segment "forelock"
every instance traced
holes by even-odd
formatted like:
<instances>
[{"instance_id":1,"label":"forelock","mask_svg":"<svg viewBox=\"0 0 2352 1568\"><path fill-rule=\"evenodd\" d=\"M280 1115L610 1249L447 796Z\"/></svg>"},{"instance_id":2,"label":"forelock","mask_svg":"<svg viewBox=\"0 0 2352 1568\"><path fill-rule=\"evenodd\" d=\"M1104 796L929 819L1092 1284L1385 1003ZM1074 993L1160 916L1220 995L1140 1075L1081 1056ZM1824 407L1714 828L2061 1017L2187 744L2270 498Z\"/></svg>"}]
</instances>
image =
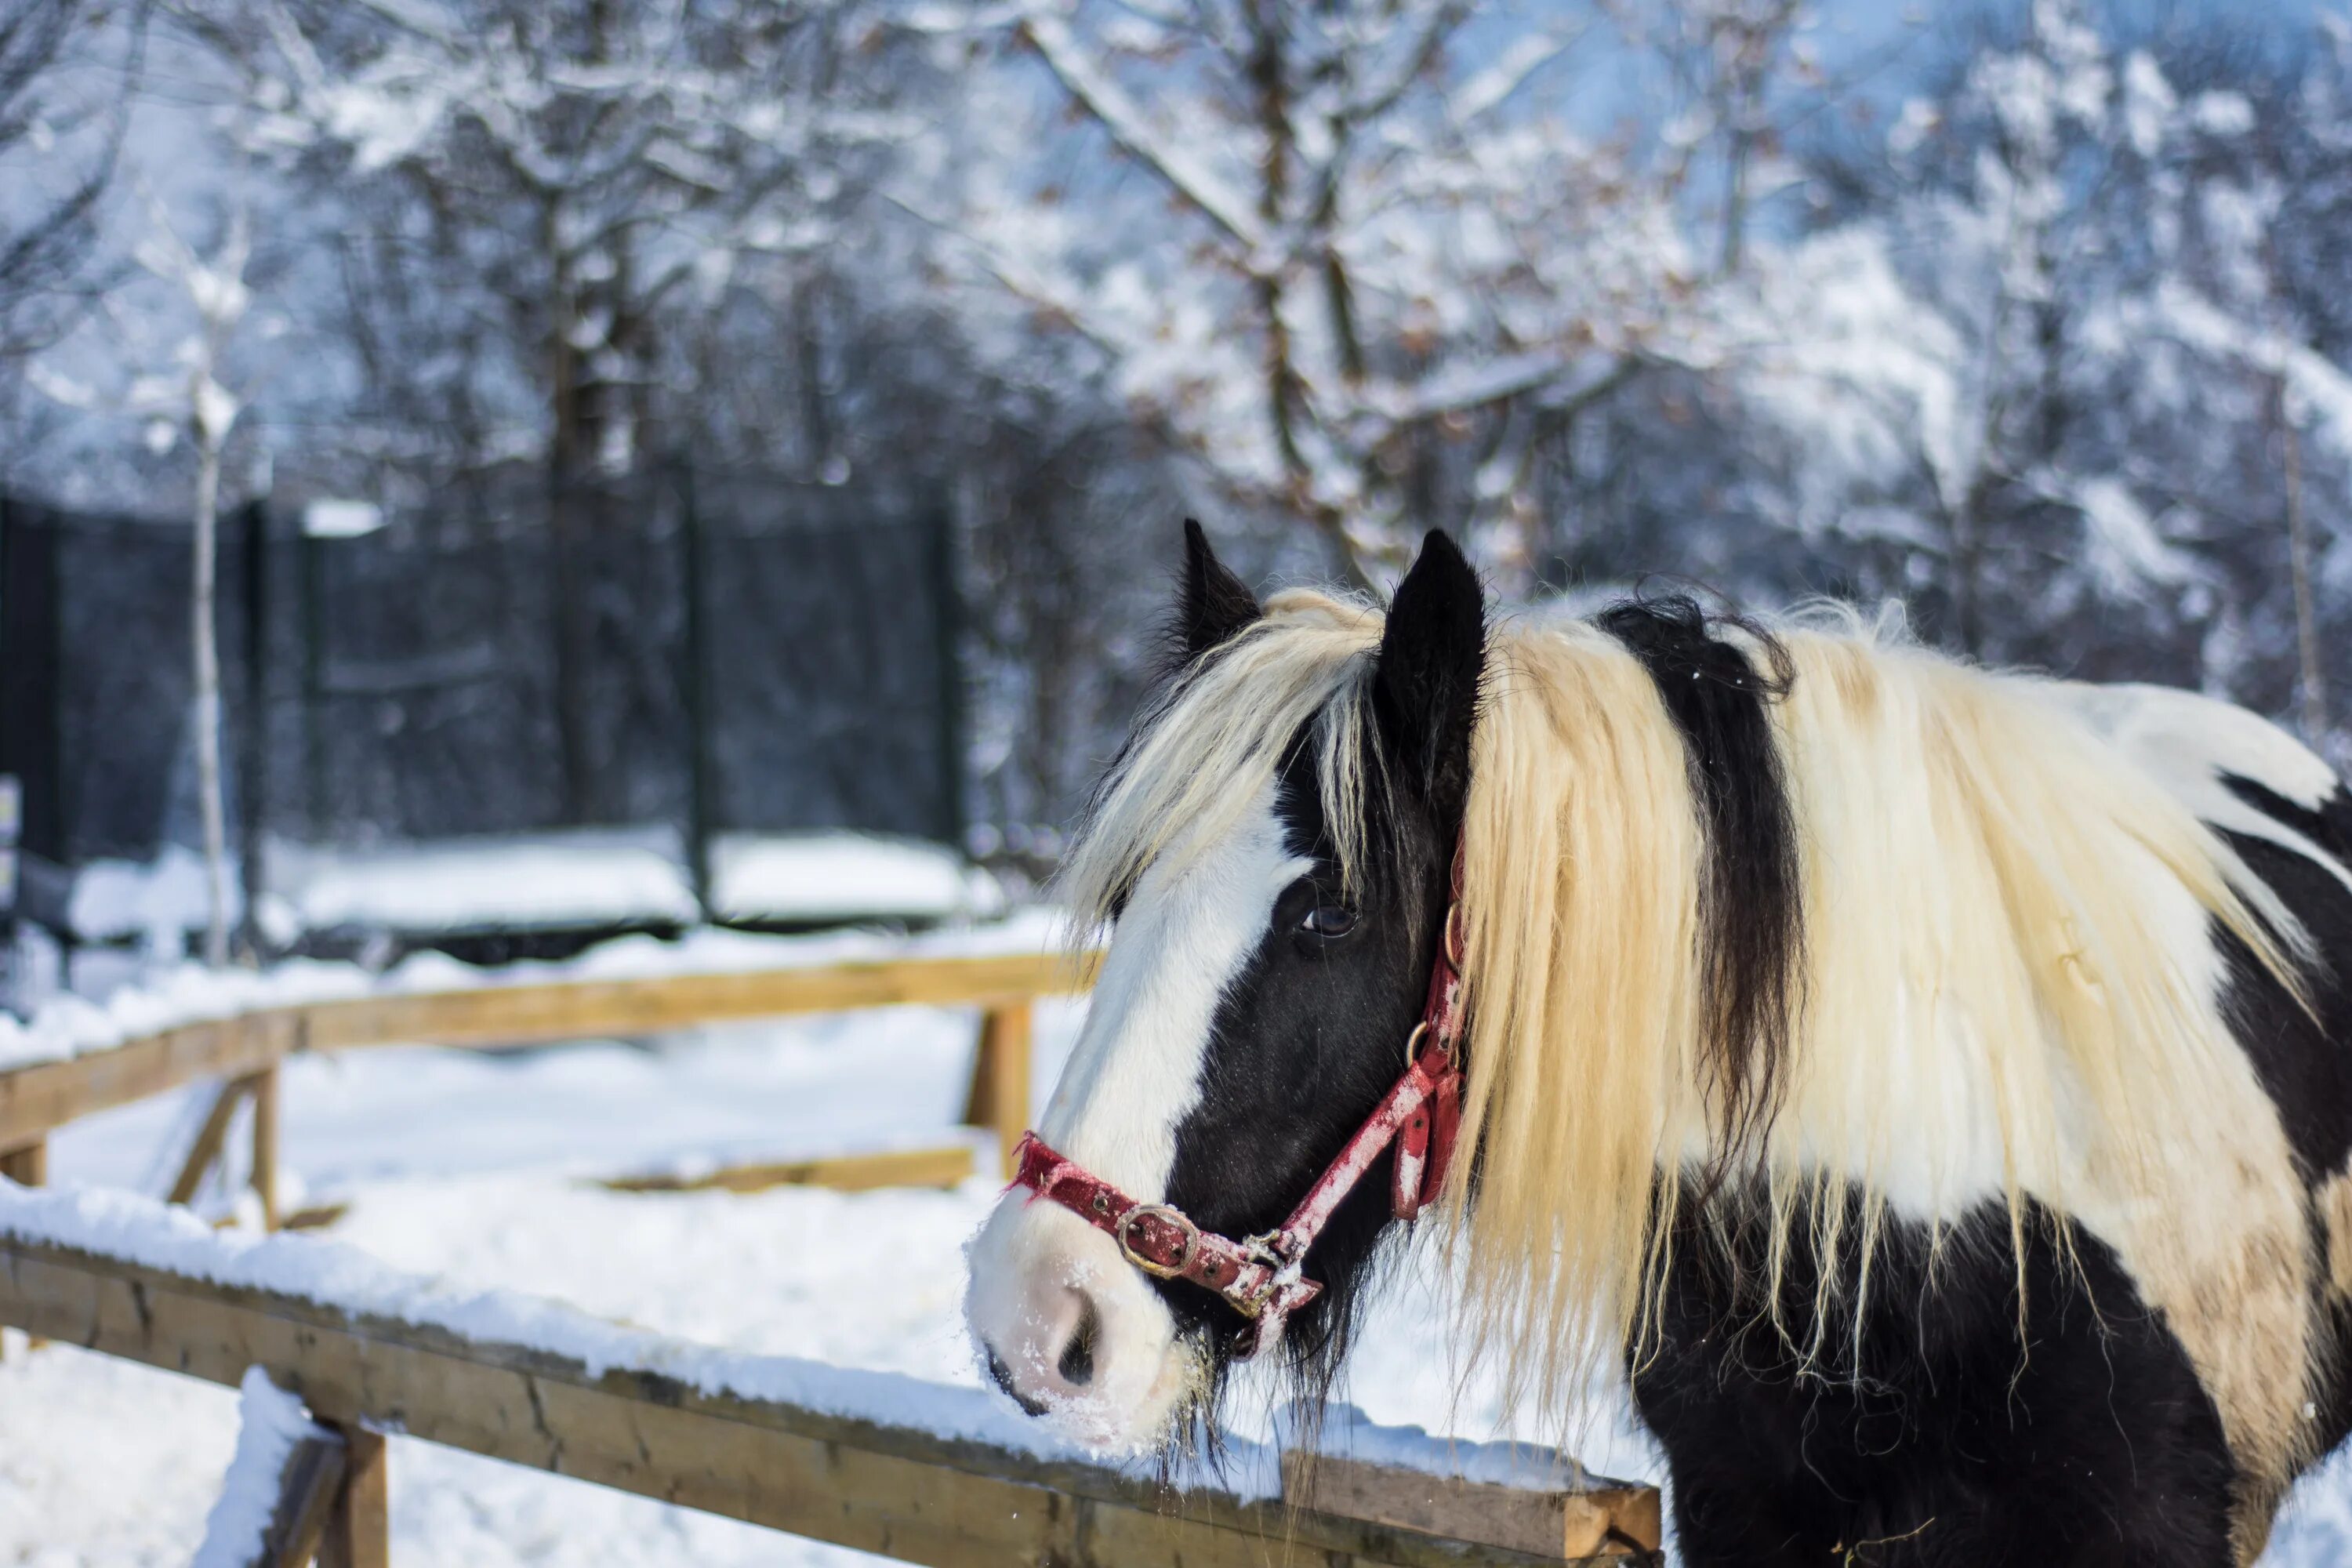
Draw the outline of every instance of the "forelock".
<instances>
[{"instance_id":1,"label":"forelock","mask_svg":"<svg viewBox=\"0 0 2352 1568\"><path fill-rule=\"evenodd\" d=\"M1370 605L1306 591L1286 591L1269 599L1265 616L1175 674L1147 704L1129 739L1102 783L1056 880L1059 894L1077 930L1087 931L1114 917L1147 871L1163 862L1183 865L1233 829L1242 811L1276 774L1294 739L1307 732L1315 750L1323 813L1346 882L1360 886L1366 868L1366 799L1383 772L1376 752L1367 744L1366 703L1384 618Z\"/></svg>"}]
</instances>

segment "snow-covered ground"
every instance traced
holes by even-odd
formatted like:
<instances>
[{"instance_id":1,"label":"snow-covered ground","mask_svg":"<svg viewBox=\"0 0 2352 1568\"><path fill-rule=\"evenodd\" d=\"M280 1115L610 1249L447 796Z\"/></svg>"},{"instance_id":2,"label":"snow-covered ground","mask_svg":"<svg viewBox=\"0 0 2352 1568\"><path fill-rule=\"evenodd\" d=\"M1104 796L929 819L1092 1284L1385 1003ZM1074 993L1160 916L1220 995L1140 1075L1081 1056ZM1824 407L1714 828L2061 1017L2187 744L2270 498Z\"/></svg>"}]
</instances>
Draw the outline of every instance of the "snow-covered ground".
<instances>
[{"instance_id":1,"label":"snow-covered ground","mask_svg":"<svg viewBox=\"0 0 2352 1568\"><path fill-rule=\"evenodd\" d=\"M387 1262L460 1287L515 1289L559 1298L589 1312L704 1342L976 1385L961 1324L961 1247L997 1192L988 1176L950 1192L617 1194L582 1183L587 1173L855 1149L953 1137L976 1020L966 1009L901 1009L702 1030L652 1050L610 1042L495 1055L401 1047L288 1064L282 1156L300 1201L351 1203L331 1235ZM184 1563L199 1537L236 1444L236 1393L56 1345L26 1356L16 1343L0 1371L0 1563ZM856 1555L423 1444L395 1439L393 1459L394 1557L409 1563L835 1563ZM1496 1431L1491 1394L1455 1393L1410 1320L1435 1309L1417 1295L1369 1343L1352 1394L1376 1419L1485 1437ZM156 1190L199 1102L184 1092L87 1120L55 1139L52 1179ZM1037 1090L1047 1089L1084 1005L1074 1000L1041 1005ZM1644 1447L1604 1419L1580 1448L1597 1469L1648 1474ZM1244 1430L1265 1430L1272 1397L1259 1390L1238 1406Z\"/></svg>"},{"instance_id":2,"label":"snow-covered ground","mask_svg":"<svg viewBox=\"0 0 2352 1568\"><path fill-rule=\"evenodd\" d=\"M304 1199L352 1205L332 1235L389 1264L464 1289L507 1288L555 1297L598 1315L708 1343L971 1385L978 1382L958 1318L963 1246L997 1189L985 1176L951 1192L614 1194L580 1182L589 1173L934 1141L950 1133L961 1100L974 1020L962 1009L904 1009L698 1030L652 1050L613 1042L492 1055L422 1048L381 1050L289 1064L283 1158ZM236 1446L236 1393L57 1345L28 1355L14 1335L0 1372L0 1564L184 1564L195 1548ZM835 1563L857 1555L519 1468L395 1438L392 1457L394 1560L411 1564ZM1377 1419L1484 1439L1501 1430L1494 1392L1430 1353L1430 1294L1407 1286L1393 1294L1367 1336L1346 1393ZM54 1179L157 1190L196 1104L186 1092L91 1118L56 1139ZM2352 1468L2306 1485L2266 1563L2308 1568L2352 1557ZM1587 1464L1612 1474L1655 1477L1655 1456L1609 1401L1597 1404L1575 1445ZM1084 1004L1047 1002L1040 1010L1038 1093L1049 1087ZM1265 1430L1269 1394L1250 1388L1235 1406L1239 1426Z\"/></svg>"},{"instance_id":3,"label":"snow-covered ground","mask_svg":"<svg viewBox=\"0 0 2352 1568\"><path fill-rule=\"evenodd\" d=\"M257 911L269 940L287 946L307 933L357 930L425 934L693 923L699 916L682 835L671 826L571 829L362 848L323 848L272 838L266 841L265 894ZM842 830L793 833L724 833L710 841L711 903L720 918L746 922L818 923L871 921L939 921L1001 914L1005 896L993 877L937 843ZM165 951L206 921L209 887L196 853L173 844L147 863L100 859L79 868L68 897L66 921L86 943L142 939ZM232 920L243 912L233 867L227 888Z\"/></svg>"}]
</instances>

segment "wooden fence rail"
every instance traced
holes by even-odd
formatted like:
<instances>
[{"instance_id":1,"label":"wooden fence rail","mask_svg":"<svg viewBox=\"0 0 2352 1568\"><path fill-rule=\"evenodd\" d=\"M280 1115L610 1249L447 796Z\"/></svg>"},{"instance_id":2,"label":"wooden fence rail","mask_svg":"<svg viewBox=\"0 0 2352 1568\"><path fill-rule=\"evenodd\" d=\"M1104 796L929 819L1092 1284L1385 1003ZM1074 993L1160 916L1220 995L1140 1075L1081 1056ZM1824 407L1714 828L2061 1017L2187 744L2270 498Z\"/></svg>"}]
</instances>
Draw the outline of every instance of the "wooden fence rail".
<instances>
[{"instance_id":1,"label":"wooden fence rail","mask_svg":"<svg viewBox=\"0 0 2352 1568\"><path fill-rule=\"evenodd\" d=\"M20 1234L0 1233L0 1321L96 1351L233 1385L256 1364L341 1432L392 1431L802 1535L940 1568L1026 1564L1040 1568L1530 1568L1570 1561L1561 1535L1534 1552L1285 1502L1201 1489L1173 1496L1135 1473L872 1418L707 1392L643 1364L597 1369L540 1347L471 1340L444 1328L369 1315L290 1294L225 1284ZM1656 1493L1622 1488L1611 1494L1527 1494L1568 1503L1569 1530L1587 1529L1589 1562L1622 1564L1655 1544ZM383 1464L371 1461L372 1516L381 1532ZM383 1562L382 1539L358 1544L362 1560ZM1590 1531L1594 1511L1626 1527ZM1423 1492L1448 1484L1421 1477Z\"/></svg>"},{"instance_id":2,"label":"wooden fence rail","mask_svg":"<svg viewBox=\"0 0 2352 1568\"><path fill-rule=\"evenodd\" d=\"M1031 1005L1036 996L1082 990L1091 984L1093 966L1047 953L901 957L739 973L686 973L635 979L578 979L371 996L268 1009L177 1027L73 1058L0 1071L0 1174L37 1171L46 1136L70 1121L207 1079L225 1082L174 1191L184 1202L215 1156L239 1100L250 1095L256 1107L256 1184L274 1221L278 1065L292 1055L404 1044L475 1046L537 1044L584 1037L656 1034L701 1024L904 1005L976 1005L983 1014L964 1120L992 1129L1008 1153L1026 1122L1030 1089L1028 1049Z\"/></svg>"}]
</instances>

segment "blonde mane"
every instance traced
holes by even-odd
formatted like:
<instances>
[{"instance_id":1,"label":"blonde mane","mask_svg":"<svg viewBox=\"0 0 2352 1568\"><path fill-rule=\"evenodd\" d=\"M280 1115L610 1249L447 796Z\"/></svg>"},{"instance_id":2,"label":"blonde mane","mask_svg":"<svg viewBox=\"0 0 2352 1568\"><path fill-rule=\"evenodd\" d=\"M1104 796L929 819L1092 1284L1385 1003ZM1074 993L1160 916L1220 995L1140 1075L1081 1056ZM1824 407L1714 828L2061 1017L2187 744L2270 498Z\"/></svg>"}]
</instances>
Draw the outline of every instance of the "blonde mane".
<instances>
[{"instance_id":1,"label":"blonde mane","mask_svg":"<svg viewBox=\"0 0 2352 1568\"><path fill-rule=\"evenodd\" d=\"M1144 871L1164 857L1187 858L1219 840L1272 777L1293 738L1313 724L1326 819L1331 826L1343 871L1352 888L1363 871L1368 847L1362 841L1367 767L1379 765L1363 743L1365 698L1384 619L1369 606L1307 590L1273 595L1264 616L1177 679L1139 723L1133 741L1108 774L1057 877L1056 894L1081 935L1112 918Z\"/></svg>"},{"instance_id":2,"label":"blonde mane","mask_svg":"<svg viewBox=\"0 0 2352 1568\"><path fill-rule=\"evenodd\" d=\"M1990 1194L2005 1202L2024 1320L2024 1241L2035 1210L2073 1218L2116 1250L2196 1362L2256 1492L2293 1473L2310 1372L2305 1204L2276 1118L2217 1009L2224 963L2208 932L2218 924L2294 990L2312 953L2296 921L2216 833L2069 709L2060 683L1970 668L1855 619L1814 617L1774 626L1795 678L1769 715L1797 835L1804 922L1787 1054L1760 1113L1728 1133L1710 1041L1701 892L1709 848L1685 744L1647 668L1619 639L1588 624L1504 623L1488 637L1465 826L1469 1082L1464 1135L1480 1158L1456 1163L1449 1197L1472 1326L1515 1392L1562 1415L1594 1364L1640 1355L1657 1328L1647 1314L1703 1172L1727 1163L1763 1202L1773 1283L1794 1257L1858 1261L1864 1293L1881 1225L1894 1213L1942 1235ZM1111 777L1066 868L1065 893L1081 917L1108 918L1153 859L1211 840L1275 771L1286 744L1312 723L1328 819L1350 877L1362 874L1367 793L1386 787L1364 710L1383 618L1370 607L1294 592L1176 686ZM1825 1376L1855 1375L1860 1346L1820 1343L1819 1332L1789 1349ZM1813 1322L1862 1321L1822 1266Z\"/></svg>"}]
</instances>

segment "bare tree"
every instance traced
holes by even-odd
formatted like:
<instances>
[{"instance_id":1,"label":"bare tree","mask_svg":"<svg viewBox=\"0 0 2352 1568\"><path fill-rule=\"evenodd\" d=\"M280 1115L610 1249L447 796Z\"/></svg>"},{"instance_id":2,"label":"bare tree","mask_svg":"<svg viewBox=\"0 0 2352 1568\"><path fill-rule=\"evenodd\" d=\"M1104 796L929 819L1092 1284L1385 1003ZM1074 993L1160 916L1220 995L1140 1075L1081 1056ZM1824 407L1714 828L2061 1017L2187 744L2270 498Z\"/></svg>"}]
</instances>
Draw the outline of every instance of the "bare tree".
<instances>
[{"instance_id":1,"label":"bare tree","mask_svg":"<svg viewBox=\"0 0 2352 1568\"><path fill-rule=\"evenodd\" d=\"M1540 437L1649 356L1681 353L1694 276L1664 199L1616 145L1579 132L1561 83L1563 62L1592 18L1564 11L1469 44L1473 7L1454 0L1353 0L1308 7L1236 0L1187 6L1036 3L1016 6L1010 34L1039 66L1052 98L1092 130L1113 163L1142 173L1152 195L1085 225L1066 216L1066 184L1045 170L997 169L972 183L958 213L926 212L967 238L985 271L1108 355L1134 415L1189 456L1235 506L1306 520L1340 569L1364 583L1400 560L1413 524L1453 521L1475 531L1487 563L1511 575L1525 563ZM1028 149L1001 132L1000 161L1018 164Z\"/></svg>"},{"instance_id":2,"label":"bare tree","mask_svg":"<svg viewBox=\"0 0 2352 1568\"><path fill-rule=\"evenodd\" d=\"M163 202L150 194L148 230L133 251L138 266L163 285L189 327L160 352L168 366L143 368L117 390L106 392L35 363L29 368L34 385L59 403L145 426L150 447L166 451L184 435L194 459L190 514L193 550L189 609L192 727L207 894L205 961L218 967L228 961L231 921L222 747L223 710L215 613L219 500L225 451L242 410L242 400L223 383L236 334L252 301L246 273L251 257L250 225L242 206L232 213L209 259L187 244ZM158 354L159 344L145 341L120 345L124 357Z\"/></svg>"},{"instance_id":3,"label":"bare tree","mask_svg":"<svg viewBox=\"0 0 2352 1568\"><path fill-rule=\"evenodd\" d=\"M242 208L232 216L220 247L209 260L201 258L183 240L159 203L154 205L153 232L139 248L138 258L151 272L183 289L194 314L195 331L183 345L179 377L163 377L149 394L152 407L171 406L184 425L194 456L191 622L194 723L202 837L207 890L205 962L225 966L229 957L230 919L222 759L222 699L215 616L218 504L224 448L241 410L240 400L221 383L231 342L251 300L244 276L251 252L248 221ZM174 378L179 384L176 405L166 405L164 388Z\"/></svg>"},{"instance_id":4,"label":"bare tree","mask_svg":"<svg viewBox=\"0 0 2352 1568\"><path fill-rule=\"evenodd\" d=\"M2288 537L2291 587L2295 618L2300 717L2305 734L2315 743L2327 735L2328 724L2325 671L2320 654L2320 636L2314 588L2314 548L2304 500L2303 447L2299 410L2294 407L2285 376L2273 376L2275 416L2280 435L2284 501Z\"/></svg>"},{"instance_id":5,"label":"bare tree","mask_svg":"<svg viewBox=\"0 0 2352 1568\"><path fill-rule=\"evenodd\" d=\"M565 816L583 823L609 816L599 747L627 741L597 734L587 684L601 615L585 563L596 521L595 484L678 451L688 437L670 384L742 276L764 269L789 294L794 273L842 239L841 216L862 185L861 163L884 158L900 132L876 86L888 76L866 57L877 36L864 4L709 0L635 7L599 0L448 0L355 8L318 0L251 0L239 5L188 7L184 20L241 73L253 151L279 160L353 213L378 258L425 252L419 282L451 353L386 364L394 378L418 374L416 359L458 359L476 368L465 396L501 398L503 437L467 456L479 464L534 458L544 470L555 595L556 738Z\"/></svg>"},{"instance_id":6,"label":"bare tree","mask_svg":"<svg viewBox=\"0 0 2352 1568\"><path fill-rule=\"evenodd\" d=\"M47 194L0 216L0 360L20 357L54 342L96 289L87 273L97 245L102 198L114 179L128 104L139 80L147 26L147 4L109 5L103 0L7 0L0 5L0 173L29 195L44 189L34 178L35 169L48 176ZM114 45L121 57L100 63L80 93L62 84L76 44L101 37Z\"/></svg>"}]
</instances>

